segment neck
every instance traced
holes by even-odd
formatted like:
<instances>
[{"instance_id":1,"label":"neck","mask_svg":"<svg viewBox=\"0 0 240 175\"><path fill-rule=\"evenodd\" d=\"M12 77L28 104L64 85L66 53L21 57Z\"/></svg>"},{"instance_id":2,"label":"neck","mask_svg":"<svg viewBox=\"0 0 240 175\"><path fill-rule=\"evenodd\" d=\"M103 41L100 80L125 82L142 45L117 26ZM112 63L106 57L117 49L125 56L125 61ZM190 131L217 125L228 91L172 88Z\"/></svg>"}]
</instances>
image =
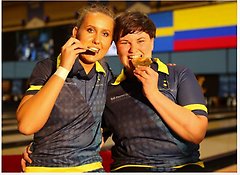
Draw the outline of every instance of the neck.
<instances>
[{"instance_id":1,"label":"neck","mask_svg":"<svg viewBox=\"0 0 240 175\"><path fill-rule=\"evenodd\" d=\"M86 63L82 62L79 58L80 65L81 64L84 69L86 74L88 74L94 66L95 63Z\"/></svg>"},{"instance_id":2,"label":"neck","mask_svg":"<svg viewBox=\"0 0 240 175\"><path fill-rule=\"evenodd\" d=\"M127 77L132 78L134 78L135 77L133 73L133 70L131 69L125 69L125 73Z\"/></svg>"}]
</instances>

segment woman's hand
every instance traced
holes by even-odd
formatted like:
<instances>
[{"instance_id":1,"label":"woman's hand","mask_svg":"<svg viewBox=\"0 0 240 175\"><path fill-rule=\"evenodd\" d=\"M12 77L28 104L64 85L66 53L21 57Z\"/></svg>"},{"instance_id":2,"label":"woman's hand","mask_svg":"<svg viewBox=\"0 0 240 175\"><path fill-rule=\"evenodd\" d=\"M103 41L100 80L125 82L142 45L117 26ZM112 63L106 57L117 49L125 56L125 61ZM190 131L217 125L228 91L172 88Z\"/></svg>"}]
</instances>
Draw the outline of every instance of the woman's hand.
<instances>
[{"instance_id":1,"label":"woman's hand","mask_svg":"<svg viewBox=\"0 0 240 175\"><path fill-rule=\"evenodd\" d=\"M137 77L140 82L142 82L143 88L143 92L146 97L149 95L153 94L153 92L158 91L158 73L151 68L146 66L138 66L134 71L134 75Z\"/></svg>"},{"instance_id":2,"label":"woman's hand","mask_svg":"<svg viewBox=\"0 0 240 175\"><path fill-rule=\"evenodd\" d=\"M71 70L76 58L77 58L80 53L86 52L86 48L84 48L84 47L79 40L73 37L71 37L65 44L62 48L61 51L61 59L60 66L64 67L65 68L70 71Z\"/></svg>"},{"instance_id":3,"label":"woman's hand","mask_svg":"<svg viewBox=\"0 0 240 175\"><path fill-rule=\"evenodd\" d=\"M29 157L29 154L33 153L32 152L30 149L32 145L32 142L31 144L27 146L22 154L21 165L22 171L24 172L26 168L26 162L31 163L32 163L32 161Z\"/></svg>"}]
</instances>

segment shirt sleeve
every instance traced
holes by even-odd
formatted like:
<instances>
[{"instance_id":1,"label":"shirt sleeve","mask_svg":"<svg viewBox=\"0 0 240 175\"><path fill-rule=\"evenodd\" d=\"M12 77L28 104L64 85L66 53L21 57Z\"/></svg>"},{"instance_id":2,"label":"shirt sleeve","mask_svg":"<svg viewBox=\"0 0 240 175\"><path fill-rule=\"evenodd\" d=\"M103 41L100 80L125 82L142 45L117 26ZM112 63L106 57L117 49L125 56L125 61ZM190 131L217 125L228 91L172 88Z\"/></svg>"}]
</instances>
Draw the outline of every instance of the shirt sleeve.
<instances>
[{"instance_id":1,"label":"shirt sleeve","mask_svg":"<svg viewBox=\"0 0 240 175\"><path fill-rule=\"evenodd\" d=\"M186 68L182 68L179 72L178 82L177 97L177 102L182 106L190 110L197 115L202 115L207 116L208 113L205 100L203 95L202 90L194 74L190 69Z\"/></svg>"},{"instance_id":2,"label":"shirt sleeve","mask_svg":"<svg viewBox=\"0 0 240 175\"><path fill-rule=\"evenodd\" d=\"M56 65L53 60L49 59L46 59L41 61L36 64L29 79L29 87L26 92L25 95L29 95L29 94L33 95L37 93L41 88L48 80L54 72L56 69Z\"/></svg>"}]
</instances>

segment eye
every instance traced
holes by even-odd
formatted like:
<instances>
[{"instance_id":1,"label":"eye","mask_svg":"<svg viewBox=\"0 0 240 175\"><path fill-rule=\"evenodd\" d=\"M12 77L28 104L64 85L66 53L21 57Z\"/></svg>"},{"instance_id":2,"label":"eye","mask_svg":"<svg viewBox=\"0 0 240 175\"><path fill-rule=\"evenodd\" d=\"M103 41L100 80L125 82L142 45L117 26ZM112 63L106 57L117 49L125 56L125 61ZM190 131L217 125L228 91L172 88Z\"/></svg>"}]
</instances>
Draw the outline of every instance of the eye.
<instances>
[{"instance_id":1,"label":"eye","mask_svg":"<svg viewBox=\"0 0 240 175\"><path fill-rule=\"evenodd\" d=\"M87 28L87 32L92 33L94 32L94 29L92 28Z\"/></svg>"},{"instance_id":2,"label":"eye","mask_svg":"<svg viewBox=\"0 0 240 175\"><path fill-rule=\"evenodd\" d=\"M138 40L138 44L139 42L140 44L145 42L145 40Z\"/></svg>"},{"instance_id":3,"label":"eye","mask_svg":"<svg viewBox=\"0 0 240 175\"><path fill-rule=\"evenodd\" d=\"M110 34L108 32L104 32L103 35L103 36L108 37Z\"/></svg>"}]
</instances>

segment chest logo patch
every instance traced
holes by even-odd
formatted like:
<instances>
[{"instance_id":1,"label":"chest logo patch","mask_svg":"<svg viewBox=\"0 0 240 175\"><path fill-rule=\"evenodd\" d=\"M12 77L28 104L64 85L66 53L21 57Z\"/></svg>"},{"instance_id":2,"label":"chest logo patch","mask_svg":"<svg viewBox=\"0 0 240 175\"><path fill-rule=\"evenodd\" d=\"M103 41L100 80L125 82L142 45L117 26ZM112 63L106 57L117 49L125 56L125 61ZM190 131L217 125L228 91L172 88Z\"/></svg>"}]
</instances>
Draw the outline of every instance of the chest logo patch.
<instances>
[{"instance_id":1,"label":"chest logo patch","mask_svg":"<svg viewBox=\"0 0 240 175\"><path fill-rule=\"evenodd\" d=\"M111 97L110 100L113 102L117 101L122 100L129 97L129 94L125 93L123 94Z\"/></svg>"}]
</instances>

